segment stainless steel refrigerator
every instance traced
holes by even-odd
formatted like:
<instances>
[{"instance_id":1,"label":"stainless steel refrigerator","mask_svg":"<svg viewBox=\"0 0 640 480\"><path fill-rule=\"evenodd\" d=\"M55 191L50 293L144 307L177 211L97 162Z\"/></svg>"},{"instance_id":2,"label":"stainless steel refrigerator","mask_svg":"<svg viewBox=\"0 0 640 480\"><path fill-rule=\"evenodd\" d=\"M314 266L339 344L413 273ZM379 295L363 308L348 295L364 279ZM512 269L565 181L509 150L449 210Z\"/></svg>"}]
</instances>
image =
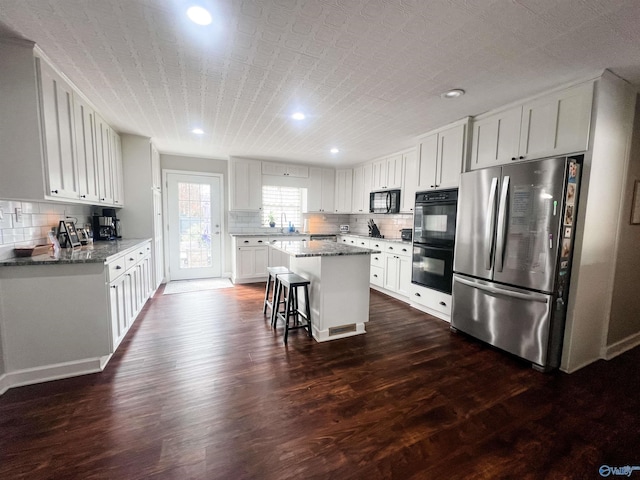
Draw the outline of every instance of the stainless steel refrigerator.
<instances>
[{"instance_id":1,"label":"stainless steel refrigerator","mask_svg":"<svg viewBox=\"0 0 640 480\"><path fill-rule=\"evenodd\" d=\"M578 201L582 156L551 158L477 170L462 174L459 188L457 225L455 241L451 327L532 362L533 367L542 371L556 368L560 365Z\"/></svg>"}]
</instances>

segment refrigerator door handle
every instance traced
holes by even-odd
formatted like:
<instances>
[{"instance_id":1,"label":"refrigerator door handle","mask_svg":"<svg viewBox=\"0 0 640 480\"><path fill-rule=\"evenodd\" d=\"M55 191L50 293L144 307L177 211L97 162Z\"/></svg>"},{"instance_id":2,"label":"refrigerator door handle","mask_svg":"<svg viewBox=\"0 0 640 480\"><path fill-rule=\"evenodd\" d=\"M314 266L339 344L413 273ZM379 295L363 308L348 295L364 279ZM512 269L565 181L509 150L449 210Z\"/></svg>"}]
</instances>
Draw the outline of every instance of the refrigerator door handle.
<instances>
[{"instance_id":1,"label":"refrigerator door handle","mask_svg":"<svg viewBox=\"0 0 640 480\"><path fill-rule=\"evenodd\" d=\"M542 303L548 303L549 299L549 296L538 294L533 292L529 293L523 293L494 287L489 285L478 283L455 276L454 281L470 287L474 288L498 295L500 295L524 300Z\"/></svg>"},{"instance_id":2,"label":"refrigerator door handle","mask_svg":"<svg viewBox=\"0 0 640 480\"><path fill-rule=\"evenodd\" d=\"M494 235L496 212L495 200L498 181L498 177L494 177L491 182L490 191L487 209L487 214L485 224L485 236L484 240L485 244L485 270L491 270L492 264L492 255L494 244Z\"/></svg>"},{"instance_id":3,"label":"refrigerator door handle","mask_svg":"<svg viewBox=\"0 0 640 480\"><path fill-rule=\"evenodd\" d=\"M498 212L498 220L496 248L496 271L501 272L503 269L503 261L505 241L506 231L506 214L510 176L504 176L503 178L502 189L500 194L500 198Z\"/></svg>"}]
</instances>

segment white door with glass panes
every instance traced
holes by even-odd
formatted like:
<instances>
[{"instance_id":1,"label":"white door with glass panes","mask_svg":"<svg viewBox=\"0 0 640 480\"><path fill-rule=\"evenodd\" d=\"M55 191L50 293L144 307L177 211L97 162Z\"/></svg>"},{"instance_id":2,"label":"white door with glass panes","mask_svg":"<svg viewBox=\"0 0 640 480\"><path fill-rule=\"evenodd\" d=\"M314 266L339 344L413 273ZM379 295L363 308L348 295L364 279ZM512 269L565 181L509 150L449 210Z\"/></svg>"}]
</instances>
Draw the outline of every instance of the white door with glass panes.
<instances>
[{"instance_id":1,"label":"white door with glass panes","mask_svg":"<svg viewBox=\"0 0 640 480\"><path fill-rule=\"evenodd\" d=\"M217 175L193 175L177 173L167 173L168 194L167 199L168 210L169 264L170 280L178 280L215 277L221 277L221 244L222 192L221 177Z\"/></svg>"}]
</instances>

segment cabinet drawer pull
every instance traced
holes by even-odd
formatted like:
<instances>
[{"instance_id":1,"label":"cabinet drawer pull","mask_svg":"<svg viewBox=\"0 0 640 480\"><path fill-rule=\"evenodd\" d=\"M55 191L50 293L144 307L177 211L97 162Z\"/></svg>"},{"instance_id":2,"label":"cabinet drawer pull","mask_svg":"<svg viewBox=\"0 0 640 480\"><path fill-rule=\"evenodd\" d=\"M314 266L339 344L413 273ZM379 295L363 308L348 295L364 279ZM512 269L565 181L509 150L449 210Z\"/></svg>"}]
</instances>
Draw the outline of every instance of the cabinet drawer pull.
<instances>
[{"instance_id":1,"label":"cabinet drawer pull","mask_svg":"<svg viewBox=\"0 0 640 480\"><path fill-rule=\"evenodd\" d=\"M132 257L128 260L133 261L136 259Z\"/></svg>"},{"instance_id":2,"label":"cabinet drawer pull","mask_svg":"<svg viewBox=\"0 0 640 480\"><path fill-rule=\"evenodd\" d=\"M402 249L403 252L407 252L407 249L405 248Z\"/></svg>"},{"instance_id":3,"label":"cabinet drawer pull","mask_svg":"<svg viewBox=\"0 0 640 480\"><path fill-rule=\"evenodd\" d=\"M115 269L117 270L122 269L122 266L118 265L116 265Z\"/></svg>"},{"instance_id":4,"label":"cabinet drawer pull","mask_svg":"<svg viewBox=\"0 0 640 480\"><path fill-rule=\"evenodd\" d=\"M249 241L248 240L244 240L244 243L249 243Z\"/></svg>"},{"instance_id":5,"label":"cabinet drawer pull","mask_svg":"<svg viewBox=\"0 0 640 480\"><path fill-rule=\"evenodd\" d=\"M115 288L113 289L118 288L114 285L112 285L111 288Z\"/></svg>"},{"instance_id":6,"label":"cabinet drawer pull","mask_svg":"<svg viewBox=\"0 0 640 480\"><path fill-rule=\"evenodd\" d=\"M441 306L445 306L446 308L447 304L445 302L441 301L439 303Z\"/></svg>"},{"instance_id":7,"label":"cabinet drawer pull","mask_svg":"<svg viewBox=\"0 0 640 480\"><path fill-rule=\"evenodd\" d=\"M58 190L56 189L57 190L52 190L51 193L58 194Z\"/></svg>"},{"instance_id":8,"label":"cabinet drawer pull","mask_svg":"<svg viewBox=\"0 0 640 480\"><path fill-rule=\"evenodd\" d=\"M420 293L415 292L417 293L413 294L418 297L421 297Z\"/></svg>"},{"instance_id":9,"label":"cabinet drawer pull","mask_svg":"<svg viewBox=\"0 0 640 480\"><path fill-rule=\"evenodd\" d=\"M372 275L376 278L379 276L376 274Z\"/></svg>"},{"instance_id":10,"label":"cabinet drawer pull","mask_svg":"<svg viewBox=\"0 0 640 480\"><path fill-rule=\"evenodd\" d=\"M263 241L262 240L258 240L257 244L258 243L263 243Z\"/></svg>"}]
</instances>

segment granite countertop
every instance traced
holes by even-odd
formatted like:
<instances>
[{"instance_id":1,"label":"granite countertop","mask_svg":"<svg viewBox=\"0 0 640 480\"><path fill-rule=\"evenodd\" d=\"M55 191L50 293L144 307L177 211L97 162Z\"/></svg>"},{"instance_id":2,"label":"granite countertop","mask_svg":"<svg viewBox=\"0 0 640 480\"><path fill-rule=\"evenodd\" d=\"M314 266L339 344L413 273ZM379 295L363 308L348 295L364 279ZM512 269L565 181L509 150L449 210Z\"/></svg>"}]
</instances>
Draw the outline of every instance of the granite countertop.
<instances>
[{"instance_id":1,"label":"granite countertop","mask_svg":"<svg viewBox=\"0 0 640 480\"><path fill-rule=\"evenodd\" d=\"M278 241L270 245L274 248L295 257L335 256L352 255L368 255L376 253L381 253L381 251L372 249L357 247L336 242L318 241L303 242L295 241Z\"/></svg>"},{"instance_id":2,"label":"granite countertop","mask_svg":"<svg viewBox=\"0 0 640 480\"><path fill-rule=\"evenodd\" d=\"M105 263L111 257L115 256L135 247L143 242L151 240L149 238L141 239L126 239L110 241L94 242L94 244L72 249L69 248L61 249L58 255L54 257L52 249L49 254L45 254L29 257L18 257L2 260L0 262L0 267L9 266L48 265L73 264L84 263Z\"/></svg>"},{"instance_id":3,"label":"granite countertop","mask_svg":"<svg viewBox=\"0 0 640 480\"><path fill-rule=\"evenodd\" d=\"M230 233L229 235L232 237L280 237L303 236L307 236L312 235L308 233L296 232L291 232L293 233L285 232L281 233L278 231L274 232L256 233Z\"/></svg>"}]
</instances>

